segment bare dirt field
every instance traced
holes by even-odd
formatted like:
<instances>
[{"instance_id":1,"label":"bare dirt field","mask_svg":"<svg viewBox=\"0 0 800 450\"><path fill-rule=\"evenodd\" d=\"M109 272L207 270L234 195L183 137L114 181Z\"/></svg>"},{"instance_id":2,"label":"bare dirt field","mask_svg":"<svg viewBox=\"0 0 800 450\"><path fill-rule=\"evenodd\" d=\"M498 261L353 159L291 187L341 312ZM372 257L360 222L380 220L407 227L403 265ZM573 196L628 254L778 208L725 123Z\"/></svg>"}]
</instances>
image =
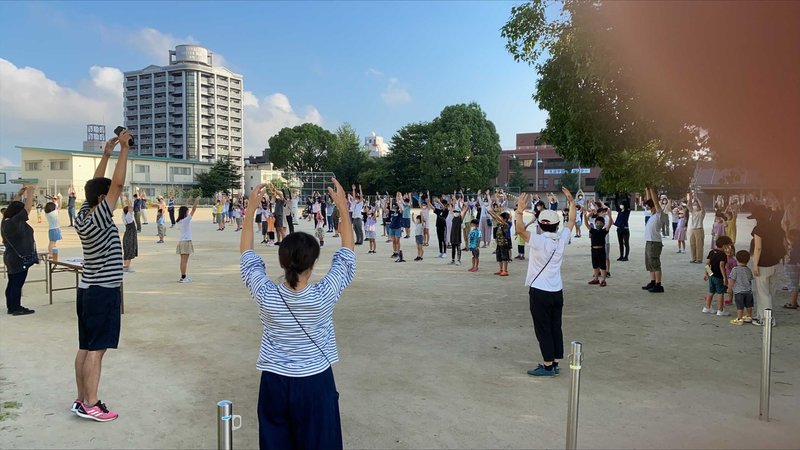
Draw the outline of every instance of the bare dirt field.
<instances>
[{"instance_id":1,"label":"bare dirt field","mask_svg":"<svg viewBox=\"0 0 800 450\"><path fill-rule=\"evenodd\" d=\"M132 265L137 272L125 275L125 310L120 347L105 356L99 397L121 415L114 423L95 423L68 412L75 393L73 362L77 341L74 291L54 292L54 305L49 305L44 283L26 283L22 305L37 310L32 316L0 316L0 447L9 448L216 448L216 401L233 400L235 413L243 416L243 427L235 433L235 448L254 448L258 446L257 401L259 374L255 367L261 331L257 310L239 279L238 235L230 228L218 233L207 209L198 211L194 225L194 253L188 269L195 282L178 285L177 228L168 230L167 245L155 244L154 210L139 237L139 256ZM527 262L512 261L508 278L493 276L497 266L490 251L482 252L482 270L475 275L435 257L435 233L423 262L394 263L382 238L375 256L357 247L357 276L336 307L335 321L341 360L334 368L339 391L345 447L354 448L563 448L569 379L566 366L559 378L535 379L525 373L541 359L531 324L524 278ZM564 321L565 341L580 340L584 345L578 445L587 448L795 448L800 446L800 382L796 381L800 366L800 311L781 309L789 294L780 291L774 303L778 326L774 330L771 423L758 421L761 327L729 325L729 318L702 314L703 268L675 253L676 243L667 239L663 257L665 294L651 294L640 289L648 280L643 261L643 215L632 214L631 261L619 263L616 236L612 236L612 277L607 288L586 285L591 273L588 237L572 240L564 262L565 298ZM60 257L82 256L75 230L64 226ZM328 237L314 279L325 273L339 241ZM257 250L267 261L269 275L278 279L277 247L258 246ZM747 248L752 222L740 217L738 247ZM47 246L46 223L37 224L32 214L39 249ZM71 274L54 274L54 284L59 288L75 282ZM413 238L402 241L408 259L414 259ZM42 265L32 268L28 280L44 278ZM302 222L298 229L311 232L310 223Z\"/></svg>"}]
</instances>

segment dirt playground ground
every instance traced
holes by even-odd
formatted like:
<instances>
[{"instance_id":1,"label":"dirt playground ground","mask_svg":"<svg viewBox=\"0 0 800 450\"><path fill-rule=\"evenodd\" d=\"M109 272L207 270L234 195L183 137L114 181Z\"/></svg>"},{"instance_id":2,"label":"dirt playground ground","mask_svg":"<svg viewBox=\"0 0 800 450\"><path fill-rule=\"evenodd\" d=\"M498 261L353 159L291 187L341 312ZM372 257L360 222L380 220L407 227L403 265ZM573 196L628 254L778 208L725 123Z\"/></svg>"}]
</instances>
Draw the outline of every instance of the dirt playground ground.
<instances>
[{"instance_id":1,"label":"dirt playground ground","mask_svg":"<svg viewBox=\"0 0 800 450\"><path fill-rule=\"evenodd\" d=\"M257 399L259 378L255 365L262 330L256 308L239 279L238 232L216 232L208 209L199 210L193 227L195 252L190 261L191 284L178 284L177 228L168 230L167 245L156 245L154 210L139 239L139 257L133 261L136 272L124 276L125 307L120 348L105 355L99 397L121 416L111 423L93 423L68 412L75 395L73 360L77 345L74 290L56 292L51 306L43 283L27 283L22 304L37 311L32 316L0 316L0 446L4 448L216 448L216 402L228 398L244 422L233 438L235 449L258 447ZM366 248L357 248L357 276L336 307L335 322L341 361L334 368L340 399L345 447L352 448L564 448L569 370L554 379L534 379L525 373L541 359L532 328L524 279L527 262L512 261L508 278L493 276L496 266L491 251L483 251L481 271L475 275L435 257L435 234L422 262L395 263L389 258L390 246L379 239L378 254L368 256ZM587 285L591 272L588 237L572 240L562 269L565 282L564 341L578 340L584 343L578 446L588 448L795 448L800 446L800 344L800 312L782 309L789 295L780 291L774 303L778 326L774 329L771 423L758 421L761 342L761 327L729 325L729 319L702 314L703 268L675 253L676 243L667 239L663 256L665 294L651 294L639 288L649 280L643 265L643 215L633 213L630 262L613 262L608 288ZM60 258L82 256L75 230L64 226ZM277 248L260 245L256 250L267 260L269 276L278 279ZM325 273L339 241L328 237L314 279ZM747 249L752 222L740 215L738 247ZM39 224L32 218L39 249L47 246L46 222ZM54 274L56 287L70 286L73 275ZM413 238L402 242L408 259L414 258ZM32 268L28 280L44 278L42 265ZM618 257L616 235L612 237L612 261ZM310 223L302 222L298 229L311 232Z\"/></svg>"}]
</instances>

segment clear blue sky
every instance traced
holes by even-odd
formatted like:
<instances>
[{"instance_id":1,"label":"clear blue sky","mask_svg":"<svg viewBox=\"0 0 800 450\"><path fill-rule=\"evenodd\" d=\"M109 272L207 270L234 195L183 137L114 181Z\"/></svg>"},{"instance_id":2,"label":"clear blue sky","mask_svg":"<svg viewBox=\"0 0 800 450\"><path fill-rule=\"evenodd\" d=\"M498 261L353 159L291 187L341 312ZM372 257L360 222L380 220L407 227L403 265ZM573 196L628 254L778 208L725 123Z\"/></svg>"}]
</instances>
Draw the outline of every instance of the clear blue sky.
<instances>
[{"instance_id":1,"label":"clear blue sky","mask_svg":"<svg viewBox=\"0 0 800 450\"><path fill-rule=\"evenodd\" d=\"M433 119L446 105L477 101L498 128L503 148L514 147L515 132L538 131L545 125L546 113L539 111L532 99L536 75L532 67L516 63L506 51L499 31L517 2L374 2L96 2L0 3L0 57L7 62L4 70L38 69L59 88L77 91L76 108L93 108L94 102L104 101L93 87L105 79L89 72L92 65L128 71L165 62L167 46L192 40L223 56L227 68L244 75L245 91L251 91L259 102L251 132L245 134L247 154L262 148L270 136L254 134L255 130L266 134L281 124L317 117L322 126L332 130L343 122L350 122L362 136L373 130L389 139L404 124ZM39 125L20 123L12 127L0 125L0 155L18 162L15 145L42 145L78 149L86 121L64 124L60 117L51 117ZM14 111L23 103L19 98L13 106L3 102L3 113L35 123L36 113ZM280 101L268 108L267 97L277 93L286 95L293 109L288 113ZM99 120L111 126L117 115L115 102ZM72 116L69 105L55 105L50 110L68 109L60 115ZM25 87L9 86L5 77L6 88L20 93ZM21 76L17 83L36 77Z\"/></svg>"}]
</instances>

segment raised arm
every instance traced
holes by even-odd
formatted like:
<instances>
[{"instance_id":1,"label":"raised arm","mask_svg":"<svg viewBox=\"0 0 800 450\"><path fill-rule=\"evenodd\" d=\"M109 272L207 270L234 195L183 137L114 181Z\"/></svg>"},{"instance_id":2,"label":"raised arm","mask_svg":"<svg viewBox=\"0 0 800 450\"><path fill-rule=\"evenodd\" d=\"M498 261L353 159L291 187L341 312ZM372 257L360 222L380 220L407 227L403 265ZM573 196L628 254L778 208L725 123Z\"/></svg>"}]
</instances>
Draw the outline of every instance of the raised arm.
<instances>
[{"instance_id":1,"label":"raised arm","mask_svg":"<svg viewBox=\"0 0 800 450\"><path fill-rule=\"evenodd\" d=\"M193 216L195 212L201 198L201 197L199 194L195 199L191 210L189 213L190 216Z\"/></svg>"},{"instance_id":2,"label":"raised arm","mask_svg":"<svg viewBox=\"0 0 800 450\"><path fill-rule=\"evenodd\" d=\"M606 206L608 205L603 204L603 206L606 210L607 212L607 216L606 220L605 227L609 231L614 222L611 209Z\"/></svg>"},{"instance_id":3,"label":"raised arm","mask_svg":"<svg viewBox=\"0 0 800 450\"><path fill-rule=\"evenodd\" d=\"M105 144L103 154L94 174L94 178L103 177L105 176L108 161L117 143L120 142L119 138L115 136L108 140ZM128 142L126 139L126 143Z\"/></svg>"},{"instance_id":4,"label":"raised arm","mask_svg":"<svg viewBox=\"0 0 800 450\"><path fill-rule=\"evenodd\" d=\"M526 228L531 224L525 225L524 222L524 212L528 204L529 198L528 194L522 192L517 200L517 205L515 225L515 230L516 234L521 236L525 242L529 242L530 233Z\"/></svg>"},{"instance_id":5,"label":"raised arm","mask_svg":"<svg viewBox=\"0 0 800 450\"><path fill-rule=\"evenodd\" d=\"M429 191L427 191L426 194L426 202L428 207L431 211L434 209L431 203L431 199Z\"/></svg>"},{"instance_id":6,"label":"raised arm","mask_svg":"<svg viewBox=\"0 0 800 450\"><path fill-rule=\"evenodd\" d=\"M26 185L28 184L22 186L17 195L19 201L24 202L24 207L27 212L31 211L33 206L35 193L35 185Z\"/></svg>"},{"instance_id":7,"label":"raised arm","mask_svg":"<svg viewBox=\"0 0 800 450\"><path fill-rule=\"evenodd\" d=\"M573 230L575 225L576 219L576 207L575 202L570 191L566 187L562 187L562 191L564 194L569 205L569 212L568 221L564 226L570 230Z\"/></svg>"},{"instance_id":8,"label":"raised arm","mask_svg":"<svg viewBox=\"0 0 800 450\"><path fill-rule=\"evenodd\" d=\"M336 178L332 178L332 181L335 187L329 187L328 192L337 207L341 211L347 211L348 209L347 201L345 197L345 192L343 188ZM355 242L353 232L344 232L340 234L342 247L345 247L353 251ZM351 230L352 224L350 214L340 214L340 226L342 230Z\"/></svg>"},{"instance_id":9,"label":"raised arm","mask_svg":"<svg viewBox=\"0 0 800 450\"><path fill-rule=\"evenodd\" d=\"M692 197L697 203L700 209L700 211L704 211L703 205L701 201L699 195L698 197L694 191L692 193Z\"/></svg>"},{"instance_id":10,"label":"raised arm","mask_svg":"<svg viewBox=\"0 0 800 450\"><path fill-rule=\"evenodd\" d=\"M255 208L251 207L247 208L243 222L240 238L240 252L243 253L249 250L253 250L253 245L254 233L253 228L254 218L256 210L261 208L259 207ZM249 205L260 205L263 197L266 184L258 184L251 192L249 196Z\"/></svg>"},{"instance_id":11,"label":"raised arm","mask_svg":"<svg viewBox=\"0 0 800 450\"><path fill-rule=\"evenodd\" d=\"M124 130L120 133L118 141L120 145L120 152L114 170L110 187L105 199L110 209L113 210L125 185L127 170L127 162L129 147L129 143L131 136L127 130ZM105 172L105 168L103 168L103 173ZM111 150L114 150L112 145Z\"/></svg>"},{"instance_id":12,"label":"raised arm","mask_svg":"<svg viewBox=\"0 0 800 450\"><path fill-rule=\"evenodd\" d=\"M656 191L654 187L649 187L648 190L650 198L653 202L657 213L663 212L662 211L662 209L661 204L656 195Z\"/></svg>"}]
</instances>

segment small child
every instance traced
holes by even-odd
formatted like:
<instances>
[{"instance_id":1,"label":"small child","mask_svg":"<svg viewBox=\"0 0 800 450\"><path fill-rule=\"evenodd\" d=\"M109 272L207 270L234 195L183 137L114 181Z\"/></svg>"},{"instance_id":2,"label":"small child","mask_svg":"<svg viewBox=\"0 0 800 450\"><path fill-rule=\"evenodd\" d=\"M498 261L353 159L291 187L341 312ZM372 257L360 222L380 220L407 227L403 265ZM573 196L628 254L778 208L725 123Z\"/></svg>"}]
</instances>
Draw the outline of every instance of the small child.
<instances>
[{"instance_id":1,"label":"small child","mask_svg":"<svg viewBox=\"0 0 800 450\"><path fill-rule=\"evenodd\" d=\"M725 246L722 250L725 252L727 259L725 268L727 277L730 277L730 274L733 268L737 266L737 261L735 255L736 252L734 244L730 244ZM728 286L727 294L727 298L725 301L725 305L729 305L732 304L733 298L733 292L732 287Z\"/></svg>"},{"instance_id":2,"label":"small child","mask_svg":"<svg viewBox=\"0 0 800 450\"><path fill-rule=\"evenodd\" d=\"M587 283L591 285L607 286L607 271L608 267L606 241L612 222L611 217L604 217L598 214L591 218L587 212L585 222L590 235L591 258L593 270L593 278Z\"/></svg>"},{"instance_id":3,"label":"small child","mask_svg":"<svg viewBox=\"0 0 800 450\"><path fill-rule=\"evenodd\" d=\"M320 249L324 246L324 239L325 231L323 227L323 225L324 225L322 221L317 221L317 227L315 231L315 234L319 242Z\"/></svg>"},{"instance_id":4,"label":"small child","mask_svg":"<svg viewBox=\"0 0 800 450\"><path fill-rule=\"evenodd\" d=\"M522 235L518 234L516 236L517 247L518 249L518 254L515 258L515 259L520 260L525 260L525 243L523 238Z\"/></svg>"},{"instance_id":5,"label":"small child","mask_svg":"<svg viewBox=\"0 0 800 450\"><path fill-rule=\"evenodd\" d=\"M163 209L159 208L157 214L156 220L157 228L157 233L159 240L155 243L165 243L164 239L166 232L165 222L165 218L163 213Z\"/></svg>"},{"instance_id":6,"label":"small child","mask_svg":"<svg viewBox=\"0 0 800 450\"><path fill-rule=\"evenodd\" d=\"M237 226L236 230L234 231L239 232L242 228L242 221L243 213L242 208L239 204L233 207L233 209L232 216Z\"/></svg>"},{"instance_id":7,"label":"small child","mask_svg":"<svg viewBox=\"0 0 800 450\"><path fill-rule=\"evenodd\" d=\"M476 219L474 219L470 222L472 226L468 235L468 248L472 254L472 267L467 271L473 272L477 272L479 269L479 254L480 256L479 244L481 240L481 233L478 227L480 222Z\"/></svg>"},{"instance_id":8,"label":"small child","mask_svg":"<svg viewBox=\"0 0 800 450\"><path fill-rule=\"evenodd\" d=\"M720 214L715 216L714 223L712 227L712 250L715 248L720 250L720 246L714 247L718 238L726 236L725 225L725 218Z\"/></svg>"},{"instance_id":9,"label":"small child","mask_svg":"<svg viewBox=\"0 0 800 450\"><path fill-rule=\"evenodd\" d=\"M58 256L57 241L62 240L62 236L58 218L58 211L54 202L47 202L44 208L45 214L48 224L48 235L49 239L48 252L52 260L57 260Z\"/></svg>"},{"instance_id":10,"label":"small child","mask_svg":"<svg viewBox=\"0 0 800 450\"><path fill-rule=\"evenodd\" d=\"M413 261L422 261L424 254L424 248L425 230L422 215L416 215L414 219L415 224L414 227L414 231L417 250L417 256Z\"/></svg>"},{"instance_id":11,"label":"small child","mask_svg":"<svg viewBox=\"0 0 800 450\"><path fill-rule=\"evenodd\" d=\"M800 281L800 229L791 229L788 234L788 238L790 246L788 262L784 266L785 268L789 286L791 290L790 298L790 302L783 306L788 309L798 309L798 293Z\"/></svg>"},{"instance_id":12,"label":"small child","mask_svg":"<svg viewBox=\"0 0 800 450\"><path fill-rule=\"evenodd\" d=\"M272 244L275 243L275 216L271 211L267 211L267 226L268 240L268 244Z\"/></svg>"},{"instance_id":13,"label":"small child","mask_svg":"<svg viewBox=\"0 0 800 450\"><path fill-rule=\"evenodd\" d=\"M375 211L370 207L368 207L368 213L367 218L365 224L365 238L369 244L369 249L368 253L375 254L376 252L376 223L377 225L376 215Z\"/></svg>"},{"instance_id":14,"label":"small child","mask_svg":"<svg viewBox=\"0 0 800 450\"><path fill-rule=\"evenodd\" d=\"M741 250L736 253L737 266L733 268L728 278L728 282L734 294L737 310L737 318L729 322L734 325L739 325L752 322L752 309L754 305L754 299L752 291L752 285L753 275L751 271L747 266L751 256L747 250ZM747 314L743 315L746 307Z\"/></svg>"},{"instance_id":15,"label":"small child","mask_svg":"<svg viewBox=\"0 0 800 450\"><path fill-rule=\"evenodd\" d=\"M724 296L727 291L727 277L725 268L727 260L727 255L720 248L731 244L730 238L726 236L721 236L715 242L716 248L710 251L707 257L704 276L704 280L708 282L708 287L709 291L705 298L705 306L701 312L715 314L718 316L728 316L731 314L724 310ZM719 299L717 303L717 310L711 307L714 295L719 295Z\"/></svg>"}]
</instances>

